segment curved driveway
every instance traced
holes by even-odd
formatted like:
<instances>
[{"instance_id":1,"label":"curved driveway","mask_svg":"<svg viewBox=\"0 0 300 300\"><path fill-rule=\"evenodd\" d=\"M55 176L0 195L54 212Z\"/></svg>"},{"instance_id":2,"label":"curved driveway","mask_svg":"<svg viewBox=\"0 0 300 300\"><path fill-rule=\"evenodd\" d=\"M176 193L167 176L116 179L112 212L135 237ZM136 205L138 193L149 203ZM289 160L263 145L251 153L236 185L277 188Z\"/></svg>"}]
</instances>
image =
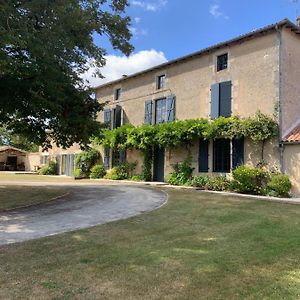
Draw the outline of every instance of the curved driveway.
<instances>
[{"instance_id":1,"label":"curved driveway","mask_svg":"<svg viewBox=\"0 0 300 300\"><path fill-rule=\"evenodd\" d=\"M74 186L70 195L47 203L8 212L0 213L0 245L23 241L88 227L134 216L144 212L156 209L166 202L166 194L160 191L146 188L129 186L104 186L95 185L91 186Z\"/></svg>"}]
</instances>

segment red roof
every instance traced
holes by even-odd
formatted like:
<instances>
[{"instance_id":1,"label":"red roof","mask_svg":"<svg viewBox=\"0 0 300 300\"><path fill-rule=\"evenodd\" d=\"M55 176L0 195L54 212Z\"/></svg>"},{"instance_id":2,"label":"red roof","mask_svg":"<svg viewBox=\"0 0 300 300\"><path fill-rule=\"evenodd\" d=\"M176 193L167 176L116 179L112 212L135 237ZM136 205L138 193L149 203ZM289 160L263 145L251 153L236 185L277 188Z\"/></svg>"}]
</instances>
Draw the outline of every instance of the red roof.
<instances>
[{"instance_id":1,"label":"red roof","mask_svg":"<svg viewBox=\"0 0 300 300\"><path fill-rule=\"evenodd\" d=\"M299 124L285 137L284 137L283 141L286 142L300 142L300 124Z\"/></svg>"}]
</instances>

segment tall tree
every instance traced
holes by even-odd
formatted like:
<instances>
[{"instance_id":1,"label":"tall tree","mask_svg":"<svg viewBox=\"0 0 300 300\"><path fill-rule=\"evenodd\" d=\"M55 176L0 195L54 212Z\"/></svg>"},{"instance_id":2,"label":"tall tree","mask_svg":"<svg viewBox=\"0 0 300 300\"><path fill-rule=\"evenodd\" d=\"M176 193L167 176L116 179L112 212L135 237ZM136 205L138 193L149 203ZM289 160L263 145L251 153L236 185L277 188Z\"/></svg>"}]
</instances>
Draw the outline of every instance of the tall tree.
<instances>
[{"instance_id":1,"label":"tall tree","mask_svg":"<svg viewBox=\"0 0 300 300\"><path fill-rule=\"evenodd\" d=\"M96 119L98 112L103 108L91 95L91 89L87 88L80 76L91 66L96 67L95 75L100 75L100 69L105 63L105 49L93 43L94 34L109 38L113 48L118 49L128 56L133 49L130 41L131 35L129 30L130 18L124 13L129 0L9 0L0 0L0 126L6 126L15 133L25 137L29 140L45 147L50 146L50 139L60 146L67 147L75 143L85 145L89 142L89 138L97 129L99 125Z\"/></svg>"},{"instance_id":2,"label":"tall tree","mask_svg":"<svg viewBox=\"0 0 300 300\"><path fill-rule=\"evenodd\" d=\"M9 130L5 127L0 127L0 146L4 145L8 145L27 151L33 152L37 152L39 149L38 145L37 145L30 141L25 137L15 134L11 131Z\"/></svg>"}]
</instances>

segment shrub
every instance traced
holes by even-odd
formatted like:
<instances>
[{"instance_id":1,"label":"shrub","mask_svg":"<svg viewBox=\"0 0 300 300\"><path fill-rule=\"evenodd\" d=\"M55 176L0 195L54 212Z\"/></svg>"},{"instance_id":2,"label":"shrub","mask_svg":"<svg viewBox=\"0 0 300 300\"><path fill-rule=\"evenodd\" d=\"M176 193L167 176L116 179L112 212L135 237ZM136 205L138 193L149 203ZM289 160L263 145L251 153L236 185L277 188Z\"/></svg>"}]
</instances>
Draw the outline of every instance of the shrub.
<instances>
[{"instance_id":1,"label":"shrub","mask_svg":"<svg viewBox=\"0 0 300 300\"><path fill-rule=\"evenodd\" d=\"M243 193L249 194L266 195L266 190L267 182L269 181L270 177L269 173L265 170L261 168L257 167L251 167L243 165L233 170L232 175L233 177L232 188L238 192Z\"/></svg>"},{"instance_id":2,"label":"shrub","mask_svg":"<svg viewBox=\"0 0 300 300\"><path fill-rule=\"evenodd\" d=\"M208 177L210 176L193 176L191 180L189 181L189 185L194 186L192 187L197 187L202 189L206 189L206 185L210 178Z\"/></svg>"},{"instance_id":3,"label":"shrub","mask_svg":"<svg viewBox=\"0 0 300 300\"><path fill-rule=\"evenodd\" d=\"M187 159L180 163L175 164L173 167L174 171L170 173L170 174L167 181L172 185L184 185L188 183L191 180L193 171L194 170L191 166L191 161L192 159L190 155Z\"/></svg>"},{"instance_id":4,"label":"shrub","mask_svg":"<svg viewBox=\"0 0 300 300\"><path fill-rule=\"evenodd\" d=\"M91 169L90 178L95 179L103 178L105 176L106 172L106 171L103 165L96 164L98 165L94 165Z\"/></svg>"},{"instance_id":5,"label":"shrub","mask_svg":"<svg viewBox=\"0 0 300 300\"><path fill-rule=\"evenodd\" d=\"M112 168L113 169L108 170L105 176L106 179L117 180L123 180L132 177L132 174L137 164L136 162L132 163L124 162L126 163L124 163Z\"/></svg>"},{"instance_id":6,"label":"shrub","mask_svg":"<svg viewBox=\"0 0 300 300\"><path fill-rule=\"evenodd\" d=\"M131 177L131 180L134 181L143 181L144 180L142 175L135 175Z\"/></svg>"},{"instance_id":7,"label":"shrub","mask_svg":"<svg viewBox=\"0 0 300 300\"><path fill-rule=\"evenodd\" d=\"M280 174L276 173L278 174L273 174L272 173L270 183L269 181L267 185L268 189L268 195L278 197L289 197L289 193L291 189L292 185L288 175L282 174Z\"/></svg>"},{"instance_id":8,"label":"shrub","mask_svg":"<svg viewBox=\"0 0 300 300\"><path fill-rule=\"evenodd\" d=\"M92 167L96 164L100 157L100 155L98 151L94 149L89 149L88 151L84 151L76 155L75 163L77 168L81 170L81 177L89 177L90 173Z\"/></svg>"},{"instance_id":9,"label":"shrub","mask_svg":"<svg viewBox=\"0 0 300 300\"><path fill-rule=\"evenodd\" d=\"M214 177L208 177L207 184L206 182L205 188L209 190L218 191L222 191L229 190L230 188L231 182L224 176L218 176Z\"/></svg>"},{"instance_id":10,"label":"shrub","mask_svg":"<svg viewBox=\"0 0 300 300\"><path fill-rule=\"evenodd\" d=\"M40 176L41 175L56 175L57 173L57 165L55 161L49 161L48 163L41 168L40 168L38 172Z\"/></svg>"},{"instance_id":11,"label":"shrub","mask_svg":"<svg viewBox=\"0 0 300 300\"><path fill-rule=\"evenodd\" d=\"M75 168L74 173L73 171L73 176L76 178L80 178L81 176L81 169Z\"/></svg>"}]
</instances>

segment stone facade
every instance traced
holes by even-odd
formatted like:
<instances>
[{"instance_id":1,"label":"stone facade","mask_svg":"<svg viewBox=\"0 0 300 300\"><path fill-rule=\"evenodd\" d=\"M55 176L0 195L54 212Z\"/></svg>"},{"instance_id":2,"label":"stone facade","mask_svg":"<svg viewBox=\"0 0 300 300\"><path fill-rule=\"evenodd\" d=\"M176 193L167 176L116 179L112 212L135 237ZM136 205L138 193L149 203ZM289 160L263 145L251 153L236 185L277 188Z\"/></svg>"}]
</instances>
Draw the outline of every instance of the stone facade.
<instances>
[{"instance_id":1,"label":"stone facade","mask_svg":"<svg viewBox=\"0 0 300 300\"><path fill-rule=\"evenodd\" d=\"M121 125L129 123L138 126L144 124L145 105L146 101L152 100L155 106L158 100L171 96L175 96L176 102L175 120L180 120L202 118L211 118L212 108L212 85L218 83L231 82L231 114L242 117L253 116L258 110L265 114L276 117L280 126L280 133L278 137L270 141L265 145L264 158L270 169L283 170L292 175L295 186L300 180L300 170L293 168L288 156L292 150L294 159L299 160L299 148L295 147L291 150L283 150L281 139L295 124L299 120L300 110L300 87L299 83L300 73L300 28L296 26L286 19L278 23L204 50L121 79L103 85L96 88L96 97L100 103L108 102L106 108L113 112L116 107L121 107ZM171 171L174 164L185 159L188 154L188 149L184 146L174 149L164 149L164 177ZM255 166L261 159L261 146L245 139L243 151L244 163ZM143 162L143 154L137 150L128 150L126 156L127 161L138 163L136 170L137 174L141 173ZM195 140L189 150L192 155L192 164L195 174L199 174L199 140ZM81 151L77 145L67 150L53 148L48 155L52 156L75 153ZM208 172L213 174L213 161L214 157L213 142L210 140L208 150ZM228 54L227 68L217 71L217 57L223 54ZM157 89L157 78L165 74L165 86L161 89ZM118 88L122 90L120 98L115 101L115 92ZM100 112L98 118L100 122L104 122L104 112ZM112 152L110 152L109 167L113 164ZM100 149L102 159L105 157L104 149ZM295 193L300 192L300 188L294 188Z\"/></svg>"}]
</instances>

